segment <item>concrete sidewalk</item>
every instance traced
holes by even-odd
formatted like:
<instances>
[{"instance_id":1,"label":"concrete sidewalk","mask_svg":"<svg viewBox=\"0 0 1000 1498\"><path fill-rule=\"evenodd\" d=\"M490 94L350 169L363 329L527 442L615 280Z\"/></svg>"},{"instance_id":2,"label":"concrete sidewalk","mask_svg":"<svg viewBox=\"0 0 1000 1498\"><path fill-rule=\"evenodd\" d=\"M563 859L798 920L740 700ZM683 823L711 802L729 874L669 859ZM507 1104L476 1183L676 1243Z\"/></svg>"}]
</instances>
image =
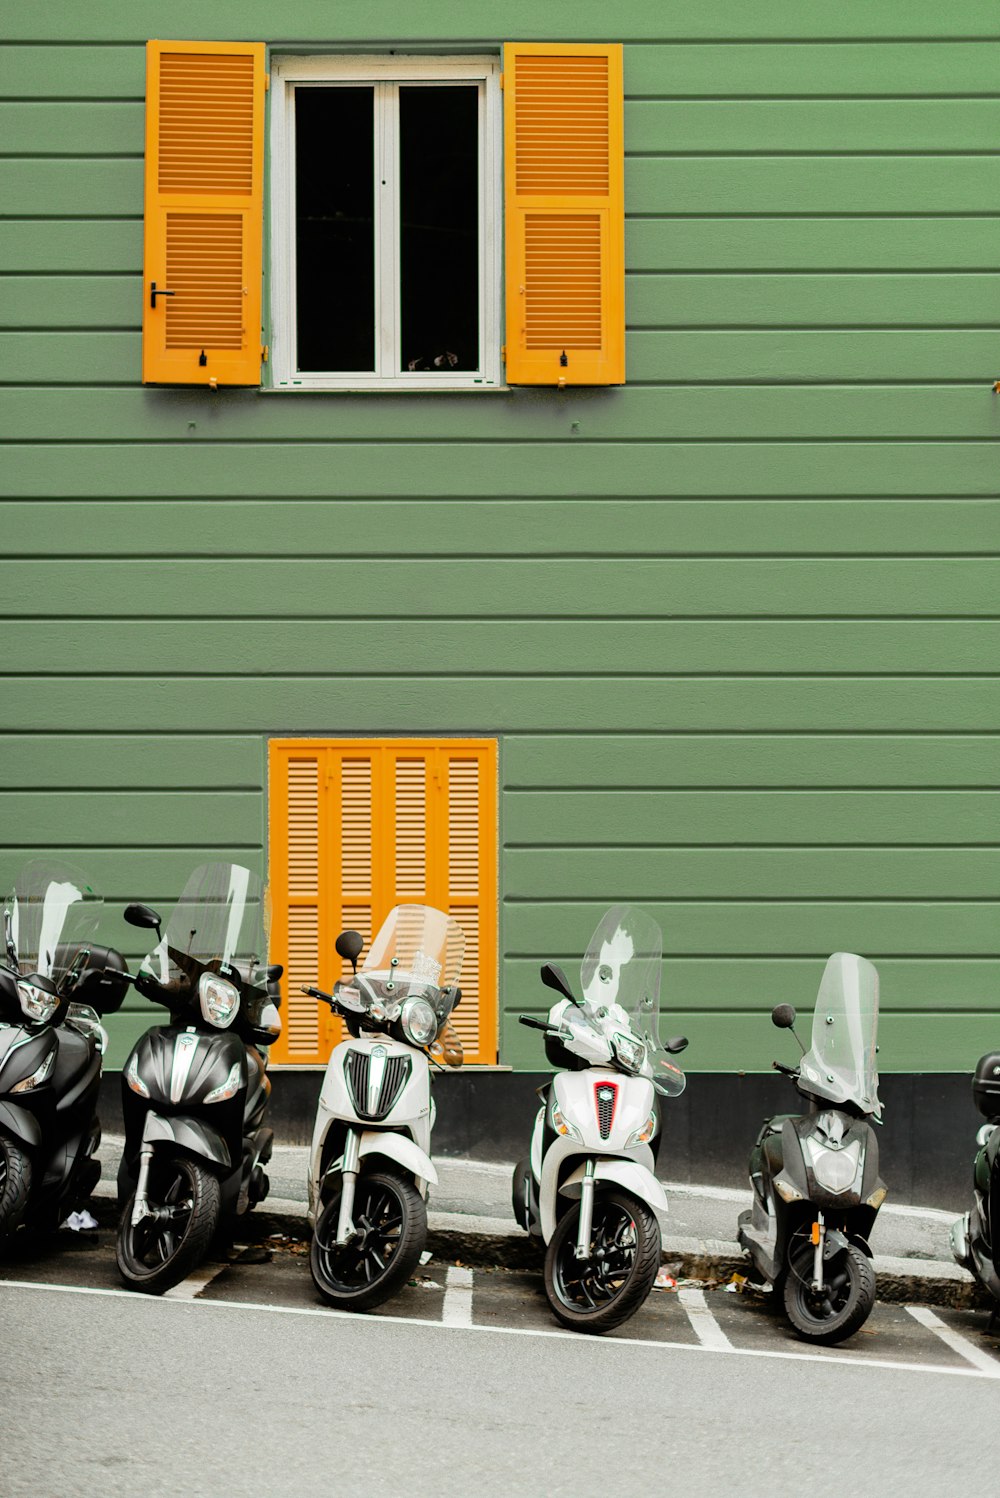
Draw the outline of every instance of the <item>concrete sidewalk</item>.
<instances>
[{"instance_id":1,"label":"concrete sidewalk","mask_svg":"<svg viewBox=\"0 0 1000 1498\"><path fill-rule=\"evenodd\" d=\"M430 1194L428 1217L432 1248L439 1254L471 1264L525 1266L540 1263L540 1247L517 1226L511 1211L512 1165L436 1157L439 1183ZM872 1238L881 1299L958 1306L985 1305L970 1274L954 1263L949 1250L949 1230L957 1214L936 1209L894 1205L889 1201L881 1209ZM715 1280L748 1270L749 1262L736 1241L737 1215L750 1204L750 1191L663 1182L671 1209L660 1217L665 1263L676 1266L677 1276ZM269 1169L271 1193L256 1215L276 1222L275 1230L295 1234L309 1232L306 1219L308 1151L304 1146L276 1146ZM100 1146L103 1174L96 1195L113 1196L123 1140L109 1135Z\"/></svg>"}]
</instances>

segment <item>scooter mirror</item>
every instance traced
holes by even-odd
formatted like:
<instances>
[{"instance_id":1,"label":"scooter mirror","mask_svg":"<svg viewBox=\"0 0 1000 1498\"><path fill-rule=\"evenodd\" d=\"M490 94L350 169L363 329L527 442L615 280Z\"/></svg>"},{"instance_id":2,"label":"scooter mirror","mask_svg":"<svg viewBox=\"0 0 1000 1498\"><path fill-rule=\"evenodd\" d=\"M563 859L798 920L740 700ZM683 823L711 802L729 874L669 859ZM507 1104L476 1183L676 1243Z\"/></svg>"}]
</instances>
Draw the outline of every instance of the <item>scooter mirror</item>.
<instances>
[{"instance_id":1,"label":"scooter mirror","mask_svg":"<svg viewBox=\"0 0 1000 1498\"><path fill-rule=\"evenodd\" d=\"M341 957L351 962L353 971L357 971L357 959L363 949L364 943L363 937L356 930L346 930L337 937L334 948Z\"/></svg>"},{"instance_id":2,"label":"scooter mirror","mask_svg":"<svg viewBox=\"0 0 1000 1498\"><path fill-rule=\"evenodd\" d=\"M678 1036L666 1042L664 1048L669 1054L676 1054L687 1048L689 1041L687 1037L683 1036Z\"/></svg>"},{"instance_id":3,"label":"scooter mirror","mask_svg":"<svg viewBox=\"0 0 1000 1498\"><path fill-rule=\"evenodd\" d=\"M771 1019L774 1026L778 1028L792 1028L796 1018L796 1010L791 1004L781 1004L772 1009Z\"/></svg>"},{"instance_id":4,"label":"scooter mirror","mask_svg":"<svg viewBox=\"0 0 1000 1498\"><path fill-rule=\"evenodd\" d=\"M578 1001L574 996L564 973L558 965L546 963L541 966L540 973L542 984L558 992L564 997L576 1005Z\"/></svg>"},{"instance_id":5,"label":"scooter mirror","mask_svg":"<svg viewBox=\"0 0 1000 1498\"><path fill-rule=\"evenodd\" d=\"M134 901L125 907L123 914L125 922L137 927L155 929L159 934L161 919L157 912L150 907Z\"/></svg>"}]
</instances>

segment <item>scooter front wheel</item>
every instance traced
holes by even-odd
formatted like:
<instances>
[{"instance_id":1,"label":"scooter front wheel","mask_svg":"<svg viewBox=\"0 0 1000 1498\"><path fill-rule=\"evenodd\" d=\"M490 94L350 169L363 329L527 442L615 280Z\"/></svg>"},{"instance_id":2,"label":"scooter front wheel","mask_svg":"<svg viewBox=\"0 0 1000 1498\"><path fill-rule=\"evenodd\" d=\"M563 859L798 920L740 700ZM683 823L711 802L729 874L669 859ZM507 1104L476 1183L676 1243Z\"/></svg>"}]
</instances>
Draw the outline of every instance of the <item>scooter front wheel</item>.
<instances>
[{"instance_id":1,"label":"scooter front wheel","mask_svg":"<svg viewBox=\"0 0 1000 1498\"><path fill-rule=\"evenodd\" d=\"M591 1333L602 1333L615 1328L638 1310L650 1293L661 1259L661 1232L656 1217L646 1205L624 1191L614 1189L597 1193L594 1199L589 1259L578 1259L576 1253L580 1208L575 1204L560 1218L547 1250L544 1269L545 1291L555 1316L565 1327Z\"/></svg>"},{"instance_id":2,"label":"scooter front wheel","mask_svg":"<svg viewBox=\"0 0 1000 1498\"><path fill-rule=\"evenodd\" d=\"M363 1311L383 1303L407 1282L417 1265L426 1242L427 1223L425 1202L411 1181L389 1172L361 1173L356 1182L353 1215L356 1234L347 1244L338 1246L336 1240L341 1198L340 1192L330 1198L316 1225L310 1251L310 1266L316 1289L329 1305Z\"/></svg>"},{"instance_id":3,"label":"scooter front wheel","mask_svg":"<svg viewBox=\"0 0 1000 1498\"><path fill-rule=\"evenodd\" d=\"M0 1246L4 1245L17 1229L25 1213L31 1185L31 1167L29 1158L8 1139L0 1135Z\"/></svg>"},{"instance_id":4,"label":"scooter front wheel","mask_svg":"<svg viewBox=\"0 0 1000 1498\"><path fill-rule=\"evenodd\" d=\"M207 1253L218 1226L221 1208L220 1184L216 1176L186 1156L154 1155L146 1193L150 1214L133 1226L134 1192L127 1200L119 1224L116 1245L117 1266L127 1286L149 1294L161 1294L186 1278Z\"/></svg>"},{"instance_id":5,"label":"scooter front wheel","mask_svg":"<svg viewBox=\"0 0 1000 1498\"><path fill-rule=\"evenodd\" d=\"M875 1303L876 1277L871 1261L852 1244L831 1267L822 1291L813 1291L812 1284L814 1254L810 1247L793 1257L785 1280L784 1303L789 1320L800 1337L813 1343L831 1345L841 1342L856 1332L866 1321Z\"/></svg>"}]
</instances>

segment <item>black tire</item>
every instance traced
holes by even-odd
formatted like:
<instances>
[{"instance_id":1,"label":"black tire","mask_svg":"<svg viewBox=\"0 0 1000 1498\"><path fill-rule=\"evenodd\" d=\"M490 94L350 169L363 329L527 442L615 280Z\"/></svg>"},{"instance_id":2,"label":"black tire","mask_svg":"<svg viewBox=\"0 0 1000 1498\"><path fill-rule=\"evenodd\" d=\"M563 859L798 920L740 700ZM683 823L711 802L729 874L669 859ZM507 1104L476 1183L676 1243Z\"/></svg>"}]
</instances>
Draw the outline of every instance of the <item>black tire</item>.
<instances>
[{"instance_id":1,"label":"black tire","mask_svg":"<svg viewBox=\"0 0 1000 1498\"><path fill-rule=\"evenodd\" d=\"M310 1267L317 1290L327 1304L343 1309L364 1310L382 1304L409 1281L427 1241L426 1205L411 1181L388 1171L360 1174L356 1184L353 1220L363 1233L340 1249L335 1244L341 1197L340 1191L330 1199L317 1222L310 1251Z\"/></svg>"},{"instance_id":2,"label":"black tire","mask_svg":"<svg viewBox=\"0 0 1000 1498\"><path fill-rule=\"evenodd\" d=\"M783 1294L786 1313L795 1331L801 1338L815 1344L832 1345L840 1343L855 1333L866 1321L875 1303L876 1279L872 1262L862 1251L852 1245L834 1264L822 1294L811 1290L813 1255L811 1248L799 1252L791 1262L785 1280Z\"/></svg>"},{"instance_id":3,"label":"black tire","mask_svg":"<svg viewBox=\"0 0 1000 1498\"><path fill-rule=\"evenodd\" d=\"M575 1253L580 1207L575 1204L560 1218L547 1250L544 1268L545 1291L555 1316L565 1327L594 1334L610 1331L634 1314L648 1297L661 1262L661 1232L656 1217L649 1208L624 1190L597 1191L594 1200L590 1260L577 1260Z\"/></svg>"},{"instance_id":4,"label":"black tire","mask_svg":"<svg viewBox=\"0 0 1000 1498\"><path fill-rule=\"evenodd\" d=\"M221 1207L221 1193L218 1178L190 1157L154 1153L146 1196L155 1213L133 1228L131 1221L134 1193L128 1198L119 1222L116 1244L116 1256L119 1270L127 1286L147 1294L161 1294L186 1278L207 1253L218 1227Z\"/></svg>"},{"instance_id":5,"label":"black tire","mask_svg":"<svg viewBox=\"0 0 1000 1498\"><path fill-rule=\"evenodd\" d=\"M26 1210L31 1184L31 1166L29 1158L15 1145L4 1136L0 1136L0 1251L4 1248L21 1224Z\"/></svg>"}]
</instances>

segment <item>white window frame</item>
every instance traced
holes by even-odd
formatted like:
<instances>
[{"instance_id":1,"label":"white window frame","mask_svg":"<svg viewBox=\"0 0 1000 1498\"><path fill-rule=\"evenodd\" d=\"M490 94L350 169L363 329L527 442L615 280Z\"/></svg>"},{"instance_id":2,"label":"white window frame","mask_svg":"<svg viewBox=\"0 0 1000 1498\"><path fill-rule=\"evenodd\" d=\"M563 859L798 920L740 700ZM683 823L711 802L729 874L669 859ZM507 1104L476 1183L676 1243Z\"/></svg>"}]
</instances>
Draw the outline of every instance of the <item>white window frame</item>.
<instances>
[{"instance_id":1,"label":"white window frame","mask_svg":"<svg viewBox=\"0 0 1000 1498\"><path fill-rule=\"evenodd\" d=\"M405 57L383 56L284 56L272 61L270 96L270 220L271 254L269 388L276 390L454 390L504 388L501 355L502 321L502 233L500 60L496 57ZM479 324L481 367L476 371L399 371L397 356L400 321L400 292L397 259L399 212L399 138L390 125L396 110L395 85L415 82L479 84L479 217L480 273ZM376 130L375 197L377 372L300 372L296 369L295 170L294 89L299 83L388 85L375 91Z\"/></svg>"}]
</instances>

